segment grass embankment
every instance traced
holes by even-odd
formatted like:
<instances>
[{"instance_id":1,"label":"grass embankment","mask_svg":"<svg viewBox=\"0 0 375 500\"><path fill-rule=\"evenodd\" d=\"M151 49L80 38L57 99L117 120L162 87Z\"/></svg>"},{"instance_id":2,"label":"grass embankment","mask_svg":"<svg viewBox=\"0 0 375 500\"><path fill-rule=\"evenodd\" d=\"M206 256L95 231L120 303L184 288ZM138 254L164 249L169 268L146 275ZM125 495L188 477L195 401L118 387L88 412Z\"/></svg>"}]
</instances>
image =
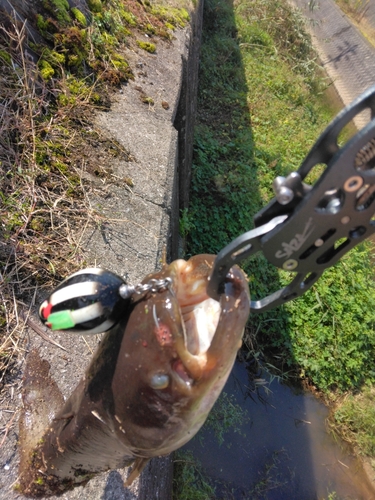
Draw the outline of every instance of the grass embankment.
<instances>
[{"instance_id":1,"label":"grass embankment","mask_svg":"<svg viewBox=\"0 0 375 500\"><path fill-rule=\"evenodd\" d=\"M161 6L161 2L154 3L132 0L89 0L80 4L85 14L77 8L71 8L66 0L47 0L35 6L32 17L23 26L1 11L0 34L0 107L1 111L0 148L0 384L7 380L22 350L23 320L20 305L22 301L30 306L39 289L50 289L65 277L87 264L81 248L82 233L88 225L99 226L105 222L105 217L90 204L89 195L94 188L100 191L106 185L118 182L111 167L113 157L129 159L129 154L118 143L95 128L93 113L96 109L109 109L112 90L132 77L132 70L126 60L126 48L138 48L154 52L160 39L172 40L174 28L185 25L188 19L187 10ZM150 42L146 44L141 41L146 33ZM132 185L132 179L124 179L124 183ZM28 36L28 29L35 30Z\"/></svg>"},{"instance_id":2,"label":"grass embankment","mask_svg":"<svg viewBox=\"0 0 375 500\"><path fill-rule=\"evenodd\" d=\"M252 228L252 217L274 196L271 187L274 178L297 169L315 141L338 110L330 107L324 90L328 83L322 76L302 19L280 0L237 1L234 5L221 0L208 0L206 4L200 76L199 99L190 208L181 215L181 230L186 237L188 253L217 252L238 235ZM327 271L315 286L303 297L266 314L251 317L244 341L251 357L256 353L281 372L292 370L331 398L343 392L360 390L363 384L375 383L374 359L375 349L374 321L375 317L375 298L370 245L364 244L355 249L333 268ZM290 276L275 270L259 255L243 266L249 277L250 291L256 297L262 297L290 282ZM313 182L315 177L309 176L308 182Z\"/></svg>"}]
</instances>

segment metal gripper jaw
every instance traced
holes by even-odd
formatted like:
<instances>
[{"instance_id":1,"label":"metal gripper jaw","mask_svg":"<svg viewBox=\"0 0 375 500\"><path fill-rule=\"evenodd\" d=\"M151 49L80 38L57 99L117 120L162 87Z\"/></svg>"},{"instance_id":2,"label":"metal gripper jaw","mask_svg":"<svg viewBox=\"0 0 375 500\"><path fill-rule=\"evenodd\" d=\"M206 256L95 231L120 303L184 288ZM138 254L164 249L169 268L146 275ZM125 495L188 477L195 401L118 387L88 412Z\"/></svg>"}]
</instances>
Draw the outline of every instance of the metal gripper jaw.
<instances>
[{"instance_id":1,"label":"metal gripper jaw","mask_svg":"<svg viewBox=\"0 0 375 500\"><path fill-rule=\"evenodd\" d=\"M230 267L258 251L262 251L269 262L279 268L297 273L289 285L264 298L251 302L251 312L262 312L280 305L303 294L313 285L326 269L334 264L352 248L375 232L375 85L339 113L316 142L297 172L293 172L285 178L279 177L275 179L274 186L276 197L254 217L255 229L240 236L221 251L217 256L209 285L209 295L216 299ZM365 110L369 110L370 121L346 142L341 143L340 134L354 117ZM311 186L303 181L314 168L320 175Z\"/></svg>"}]
</instances>

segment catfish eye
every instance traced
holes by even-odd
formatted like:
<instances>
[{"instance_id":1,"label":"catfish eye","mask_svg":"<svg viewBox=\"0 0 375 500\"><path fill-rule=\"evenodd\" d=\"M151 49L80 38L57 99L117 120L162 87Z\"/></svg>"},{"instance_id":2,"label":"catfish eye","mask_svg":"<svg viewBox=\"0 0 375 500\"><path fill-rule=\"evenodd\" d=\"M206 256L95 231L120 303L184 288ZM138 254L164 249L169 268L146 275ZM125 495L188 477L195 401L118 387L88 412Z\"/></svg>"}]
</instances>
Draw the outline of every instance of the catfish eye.
<instances>
[{"instance_id":1,"label":"catfish eye","mask_svg":"<svg viewBox=\"0 0 375 500\"><path fill-rule=\"evenodd\" d=\"M169 384L169 375L165 374L158 373L158 374L153 375L150 382L150 386L154 389L165 389Z\"/></svg>"}]
</instances>

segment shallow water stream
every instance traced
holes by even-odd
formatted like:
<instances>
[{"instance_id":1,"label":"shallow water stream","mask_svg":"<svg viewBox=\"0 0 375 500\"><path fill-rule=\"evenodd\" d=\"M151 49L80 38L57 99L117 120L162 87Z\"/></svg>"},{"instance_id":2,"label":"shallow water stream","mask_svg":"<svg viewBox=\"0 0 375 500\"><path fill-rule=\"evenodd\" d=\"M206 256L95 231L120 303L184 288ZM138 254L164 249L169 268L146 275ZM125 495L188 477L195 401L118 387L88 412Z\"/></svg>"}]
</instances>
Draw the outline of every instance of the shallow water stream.
<instances>
[{"instance_id":1,"label":"shallow water stream","mask_svg":"<svg viewBox=\"0 0 375 500\"><path fill-rule=\"evenodd\" d=\"M244 364L236 363L225 388L226 393L234 395L237 403L248 412L249 421L241 427L241 433L229 432L225 434L225 442L220 446L211 431L204 430L184 448L192 451L210 477L215 480L217 498L234 499L301 500L327 499L331 493L334 500L375 500L375 493L360 463L342 443L338 443L326 431L325 421L329 410L311 394L299 394L275 380L268 384L269 390L260 389L260 398L250 388L248 373ZM263 372L262 377L266 378L267 374Z\"/></svg>"}]
</instances>

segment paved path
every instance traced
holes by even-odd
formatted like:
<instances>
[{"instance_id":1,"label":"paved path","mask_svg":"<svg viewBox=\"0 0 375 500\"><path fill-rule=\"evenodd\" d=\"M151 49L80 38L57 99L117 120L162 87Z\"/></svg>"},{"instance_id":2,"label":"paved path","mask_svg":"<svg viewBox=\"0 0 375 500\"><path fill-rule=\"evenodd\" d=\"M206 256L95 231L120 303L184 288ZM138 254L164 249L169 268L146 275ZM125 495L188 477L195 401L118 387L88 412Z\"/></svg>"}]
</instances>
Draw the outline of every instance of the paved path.
<instances>
[{"instance_id":1,"label":"paved path","mask_svg":"<svg viewBox=\"0 0 375 500\"><path fill-rule=\"evenodd\" d=\"M314 11L310 11L306 0L292 0L292 4L300 9L309 21L308 27L313 38L313 42L320 56L323 66L334 83L337 90L345 105L349 103L369 87L375 84L375 48L367 41L336 4L333 0L319 0L318 7ZM366 117L362 117L356 122L357 126L363 126Z\"/></svg>"}]
</instances>

